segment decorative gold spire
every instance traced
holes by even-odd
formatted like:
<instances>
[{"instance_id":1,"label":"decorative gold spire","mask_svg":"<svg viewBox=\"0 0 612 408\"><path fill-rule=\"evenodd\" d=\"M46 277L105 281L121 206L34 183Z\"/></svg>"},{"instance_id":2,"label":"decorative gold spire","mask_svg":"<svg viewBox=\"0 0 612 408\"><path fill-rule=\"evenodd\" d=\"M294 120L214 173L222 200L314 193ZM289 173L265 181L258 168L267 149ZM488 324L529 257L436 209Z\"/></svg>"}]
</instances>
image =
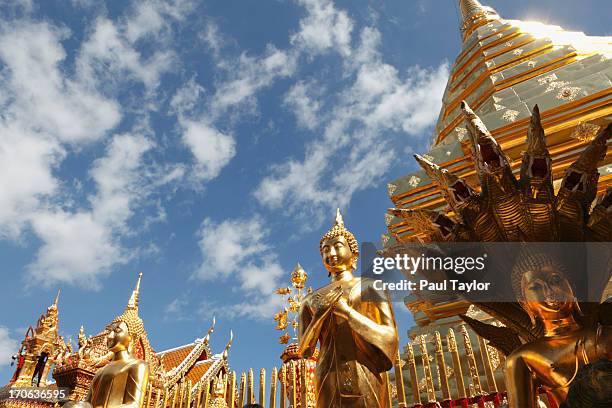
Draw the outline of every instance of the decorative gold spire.
<instances>
[{"instance_id":1,"label":"decorative gold spire","mask_svg":"<svg viewBox=\"0 0 612 408\"><path fill-rule=\"evenodd\" d=\"M234 330L230 330L230 337L228 342L226 345L222 354L223 358L226 360L228 359L229 351L233 343L234 338L233 331Z\"/></svg>"},{"instance_id":2,"label":"decorative gold spire","mask_svg":"<svg viewBox=\"0 0 612 408\"><path fill-rule=\"evenodd\" d=\"M279 344L288 344L292 337L287 330L290 324L293 328L294 338L297 342L298 314L303 299L306 294L303 290L308 277L307 273L298 262L291 274L292 287L280 288L276 290L276 294L283 296L283 302L288 305L279 310L274 316L274 319L277 323L276 330L285 332L279 338ZM295 344L294 343L284 350L283 354ZM313 291L311 287L306 292ZM288 322L291 315L292 321Z\"/></svg>"},{"instance_id":3,"label":"decorative gold spire","mask_svg":"<svg viewBox=\"0 0 612 408\"><path fill-rule=\"evenodd\" d=\"M305 283L308 278L308 274L307 273L300 264L299 261L291 274L291 279L293 287L299 289L303 289Z\"/></svg>"},{"instance_id":4,"label":"decorative gold spire","mask_svg":"<svg viewBox=\"0 0 612 408\"><path fill-rule=\"evenodd\" d=\"M344 236L344 237L349 245L351 252L357 257L359 254L359 247L357 241L354 236L349 230L345 228L344 222L339 207L337 210L334 224L320 240L320 249L322 249L323 242L329 239L334 238L338 236Z\"/></svg>"},{"instance_id":5,"label":"decorative gold spire","mask_svg":"<svg viewBox=\"0 0 612 408\"><path fill-rule=\"evenodd\" d=\"M130 298L122 314L113 319L112 323L121 322L125 322L127 325L131 336L134 341L146 337L146 334L142 320L138 314L138 307L140 286L142 275L142 273L139 273L138 280ZM150 351L150 346L147 344L145 352Z\"/></svg>"},{"instance_id":6,"label":"decorative gold spire","mask_svg":"<svg viewBox=\"0 0 612 408\"><path fill-rule=\"evenodd\" d=\"M500 17L494 9L488 6L484 6L477 0L459 0L459 7L461 15L461 30L464 40L478 27L483 25L490 21L499 19Z\"/></svg>"},{"instance_id":7,"label":"decorative gold spire","mask_svg":"<svg viewBox=\"0 0 612 408\"><path fill-rule=\"evenodd\" d=\"M139 294L142 275L142 272L140 272L138 278L136 285L128 302L126 309L129 309L138 310Z\"/></svg>"},{"instance_id":8,"label":"decorative gold spire","mask_svg":"<svg viewBox=\"0 0 612 408\"><path fill-rule=\"evenodd\" d=\"M55 299L53 305L57 308L59 300L59 298L61 291L61 287L60 290L59 288Z\"/></svg>"}]
</instances>

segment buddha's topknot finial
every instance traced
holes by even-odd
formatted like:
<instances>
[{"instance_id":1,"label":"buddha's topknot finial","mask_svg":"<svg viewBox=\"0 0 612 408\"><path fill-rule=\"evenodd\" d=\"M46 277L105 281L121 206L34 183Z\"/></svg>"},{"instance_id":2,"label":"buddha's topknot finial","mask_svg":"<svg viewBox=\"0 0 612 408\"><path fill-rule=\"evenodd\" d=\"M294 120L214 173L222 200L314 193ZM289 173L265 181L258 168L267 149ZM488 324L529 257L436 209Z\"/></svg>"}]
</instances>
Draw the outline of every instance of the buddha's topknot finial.
<instances>
[{"instance_id":1,"label":"buddha's topknot finial","mask_svg":"<svg viewBox=\"0 0 612 408\"><path fill-rule=\"evenodd\" d=\"M320 249L321 251L323 244L326 240L340 236L344 237L349 245L351 251L356 258L359 254L359 248L358 243L353 234L349 230L345 228L344 222L339 207L336 213L335 222L333 226L324 234L320 241Z\"/></svg>"}]
</instances>

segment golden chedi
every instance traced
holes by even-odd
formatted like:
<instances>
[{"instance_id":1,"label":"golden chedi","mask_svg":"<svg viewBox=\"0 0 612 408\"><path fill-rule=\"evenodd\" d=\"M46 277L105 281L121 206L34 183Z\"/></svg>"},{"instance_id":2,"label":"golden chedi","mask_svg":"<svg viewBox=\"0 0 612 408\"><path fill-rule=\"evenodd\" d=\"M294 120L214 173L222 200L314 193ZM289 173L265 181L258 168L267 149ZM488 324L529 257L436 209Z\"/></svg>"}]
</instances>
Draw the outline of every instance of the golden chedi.
<instances>
[{"instance_id":1,"label":"golden chedi","mask_svg":"<svg viewBox=\"0 0 612 408\"><path fill-rule=\"evenodd\" d=\"M389 296L373 289L371 281L353 276L359 254L358 244L352 233L345 228L342 218L338 209L335 224L320 240L320 250L323 262L332 282L306 296L301 305L299 319L299 352L302 358L308 358L313 355L318 341L320 350L316 371L317 385L317 408L350 407L372 408L389 406L388 385L383 374L392 368L398 344L397 331Z\"/></svg>"}]
</instances>

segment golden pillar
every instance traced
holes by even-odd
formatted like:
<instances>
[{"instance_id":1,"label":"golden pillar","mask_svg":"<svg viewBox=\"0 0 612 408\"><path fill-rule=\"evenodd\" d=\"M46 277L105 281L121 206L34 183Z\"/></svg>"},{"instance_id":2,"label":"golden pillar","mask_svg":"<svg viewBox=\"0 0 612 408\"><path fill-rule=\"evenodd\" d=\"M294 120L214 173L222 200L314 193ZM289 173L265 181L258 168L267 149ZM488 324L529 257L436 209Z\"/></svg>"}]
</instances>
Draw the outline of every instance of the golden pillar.
<instances>
[{"instance_id":1,"label":"golden pillar","mask_svg":"<svg viewBox=\"0 0 612 408\"><path fill-rule=\"evenodd\" d=\"M467 398L466 389L463 376L460 357L455 336L453 329L449 327L447 338L449 350L451 354L453 366L454 374L456 381L457 390L458 394L458 399L462 399Z\"/></svg>"},{"instance_id":2,"label":"golden pillar","mask_svg":"<svg viewBox=\"0 0 612 408\"><path fill-rule=\"evenodd\" d=\"M463 337L464 345L469 368L470 372L470 376L474 390L474 395L483 395L483 393L474 352L472 347L470 338L466 326L462 324L460 330Z\"/></svg>"},{"instance_id":3,"label":"golden pillar","mask_svg":"<svg viewBox=\"0 0 612 408\"><path fill-rule=\"evenodd\" d=\"M486 341L483 337L478 336L480 351L483 362L484 367L487 380L488 390L491 393L495 393L498 391L492 366L488 350L488 346Z\"/></svg>"},{"instance_id":4,"label":"golden pillar","mask_svg":"<svg viewBox=\"0 0 612 408\"><path fill-rule=\"evenodd\" d=\"M406 351L410 376L411 387L413 396L413 404L421 404L420 391L419 391L417 370L416 367L416 363L412 344L406 344Z\"/></svg>"},{"instance_id":5,"label":"golden pillar","mask_svg":"<svg viewBox=\"0 0 612 408\"><path fill-rule=\"evenodd\" d=\"M443 400L445 401L451 399L450 390L448 380L448 374L445 363L444 354L441 337L439 332L435 330L435 349L436 361L440 379L440 387L442 392Z\"/></svg>"},{"instance_id":6,"label":"golden pillar","mask_svg":"<svg viewBox=\"0 0 612 408\"><path fill-rule=\"evenodd\" d=\"M436 402L436 398L431 369L425 336L421 334L420 339L420 348L423 368L426 382L427 397L429 403Z\"/></svg>"}]
</instances>

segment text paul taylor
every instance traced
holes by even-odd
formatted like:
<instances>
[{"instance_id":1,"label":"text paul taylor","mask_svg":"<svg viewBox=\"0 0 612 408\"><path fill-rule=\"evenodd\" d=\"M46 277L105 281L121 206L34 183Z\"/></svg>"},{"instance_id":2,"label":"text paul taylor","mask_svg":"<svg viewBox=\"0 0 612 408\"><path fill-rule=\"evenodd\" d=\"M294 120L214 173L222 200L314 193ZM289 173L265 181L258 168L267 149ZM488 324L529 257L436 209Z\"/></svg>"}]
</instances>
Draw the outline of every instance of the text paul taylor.
<instances>
[{"instance_id":1,"label":"text paul taylor","mask_svg":"<svg viewBox=\"0 0 612 408\"><path fill-rule=\"evenodd\" d=\"M485 291L490 289L490 282L480 282L473 280L470 282L464 282L457 280L449 279L438 282L433 282L423 279L416 281L402 280L398 282L385 282L380 279L373 281L373 286L375 290L404 291L424 290L433 291L446 291L448 290L466 292L479 291Z\"/></svg>"}]
</instances>

